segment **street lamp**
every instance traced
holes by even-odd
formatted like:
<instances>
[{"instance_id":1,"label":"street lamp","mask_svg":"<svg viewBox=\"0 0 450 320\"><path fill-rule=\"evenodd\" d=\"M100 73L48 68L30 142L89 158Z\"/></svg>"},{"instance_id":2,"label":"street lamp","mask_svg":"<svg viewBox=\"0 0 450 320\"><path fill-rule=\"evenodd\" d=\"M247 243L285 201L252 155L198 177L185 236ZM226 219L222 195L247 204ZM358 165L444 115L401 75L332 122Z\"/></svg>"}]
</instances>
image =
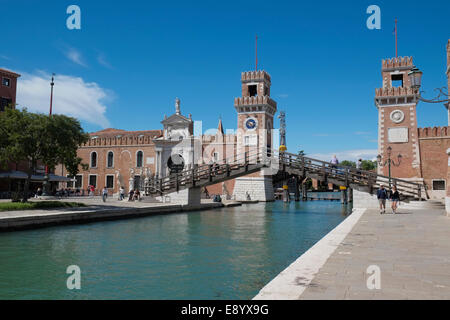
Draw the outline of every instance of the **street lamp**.
<instances>
[{"instance_id":1,"label":"street lamp","mask_svg":"<svg viewBox=\"0 0 450 320\"><path fill-rule=\"evenodd\" d=\"M398 154L397 159L397 164L392 158L391 160L392 148L389 146L387 149L387 155L388 159L387 159L383 162L382 156L380 155L377 156L378 163L380 167L384 167L387 165L388 165L389 179L389 190L391 190L391 165L398 167L399 166L401 162L402 156L401 154Z\"/></svg>"},{"instance_id":2,"label":"street lamp","mask_svg":"<svg viewBox=\"0 0 450 320\"><path fill-rule=\"evenodd\" d=\"M421 86L421 81L423 73L417 68L413 68L408 74L408 76L410 80L411 86L415 91L417 95L418 100L422 101L426 103L444 103L444 104L447 108L450 101L448 97L448 92L446 92L446 88L445 87L441 88L436 88L435 91L438 91L438 96L432 99L425 99L421 97L421 92L419 90Z\"/></svg>"},{"instance_id":3,"label":"street lamp","mask_svg":"<svg viewBox=\"0 0 450 320\"><path fill-rule=\"evenodd\" d=\"M43 196L50 196L50 190L49 173L49 169L47 165L45 167L45 175L43 183ZM51 85L50 105L49 116L50 118L52 115L53 93L54 82L54 78L55 74L53 73L52 72L52 77L50 85Z\"/></svg>"}]
</instances>

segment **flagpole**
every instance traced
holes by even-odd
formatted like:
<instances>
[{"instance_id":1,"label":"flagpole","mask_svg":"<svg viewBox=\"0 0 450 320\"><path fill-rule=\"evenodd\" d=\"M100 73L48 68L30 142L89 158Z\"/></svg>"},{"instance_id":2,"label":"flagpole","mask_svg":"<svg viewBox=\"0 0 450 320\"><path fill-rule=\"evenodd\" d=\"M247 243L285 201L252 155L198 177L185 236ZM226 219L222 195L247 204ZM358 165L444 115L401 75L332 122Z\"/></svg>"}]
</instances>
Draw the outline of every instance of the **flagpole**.
<instances>
[{"instance_id":1,"label":"flagpole","mask_svg":"<svg viewBox=\"0 0 450 320\"><path fill-rule=\"evenodd\" d=\"M257 72L258 68L258 59L257 48L257 44L258 38L256 34L256 40L255 47L256 53L255 51L256 55L256 60L255 69Z\"/></svg>"},{"instance_id":2,"label":"flagpole","mask_svg":"<svg viewBox=\"0 0 450 320\"><path fill-rule=\"evenodd\" d=\"M398 20L396 18L395 20L395 46L396 58L398 58L398 39L397 24Z\"/></svg>"}]
</instances>

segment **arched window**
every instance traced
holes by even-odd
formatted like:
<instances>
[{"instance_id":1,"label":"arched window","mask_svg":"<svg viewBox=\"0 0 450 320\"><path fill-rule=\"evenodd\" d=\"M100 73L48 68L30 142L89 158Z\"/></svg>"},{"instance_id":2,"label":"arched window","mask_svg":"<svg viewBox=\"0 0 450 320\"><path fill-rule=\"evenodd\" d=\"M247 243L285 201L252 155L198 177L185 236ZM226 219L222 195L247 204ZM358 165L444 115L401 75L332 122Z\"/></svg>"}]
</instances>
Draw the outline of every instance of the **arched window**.
<instances>
[{"instance_id":1,"label":"arched window","mask_svg":"<svg viewBox=\"0 0 450 320\"><path fill-rule=\"evenodd\" d=\"M92 168L96 168L97 166L97 154L96 152L92 152L91 155L91 166Z\"/></svg>"},{"instance_id":2,"label":"arched window","mask_svg":"<svg viewBox=\"0 0 450 320\"><path fill-rule=\"evenodd\" d=\"M107 166L108 168L112 168L114 165L114 155L112 151L110 151L109 153L108 151L107 162Z\"/></svg>"},{"instance_id":3,"label":"arched window","mask_svg":"<svg viewBox=\"0 0 450 320\"><path fill-rule=\"evenodd\" d=\"M139 168L143 166L143 153L142 151L138 151L136 157L136 167Z\"/></svg>"}]
</instances>

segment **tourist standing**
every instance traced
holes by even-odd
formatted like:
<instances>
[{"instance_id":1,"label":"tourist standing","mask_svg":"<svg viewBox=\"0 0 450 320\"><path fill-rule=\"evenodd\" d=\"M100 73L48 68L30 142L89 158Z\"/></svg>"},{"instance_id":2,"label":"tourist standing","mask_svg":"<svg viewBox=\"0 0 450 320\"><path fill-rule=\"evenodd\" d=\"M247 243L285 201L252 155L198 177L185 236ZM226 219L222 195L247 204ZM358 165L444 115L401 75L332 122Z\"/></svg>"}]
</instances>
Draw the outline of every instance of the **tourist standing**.
<instances>
[{"instance_id":1,"label":"tourist standing","mask_svg":"<svg viewBox=\"0 0 450 320\"><path fill-rule=\"evenodd\" d=\"M396 213L400 199L400 196L396 186L393 186L390 199L391 199L392 203L391 209L392 207L393 214L397 214Z\"/></svg>"},{"instance_id":2,"label":"tourist standing","mask_svg":"<svg viewBox=\"0 0 450 320\"><path fill-rule=\"evenodd\" d=\"M103 202L107 202L106 201L108 195L108 191L106 187L104 187L102 191L102 198Z\"/></svg>"},{"instance_id":3,"label":"tourist standing","mask_svg":"<svg viewBox=\"0 0 450 320\"><path fill-rule=\"evenodd\" d=\"M359 159L356 164L356 169L361 170L362 168L362 159Z\"/></svg>"},{"instance_id":4,"label":"tourist standing","mask_svg":"<svg viewBox=\"0 0 450 320\"><path fill-rule=\"evenodd\" d=\"M124 198L125 191L123 186L121 186L119 192L119 199L121 202Z\"/></svg>"},{"instance_id":5,"label":"tourist standing","mask_svg":"<svg viewBox=\"0 0 450 320\"><path fill-rule=\"evenodd\" d=\"M132 189L130 189L129 194L128 202L129 201L133 201L134 194L134 190Z\"/></svg>"},{"instance_id":6,"label":"tourist standing","mask_svg":"<svg viewBox=\"0 0 450 320\"><path fill-rule=\"evenodd\" d=\"M380 189L377 192L377 198L379 202L380 208L380 214L381 214L385 213L386 207L386 199L388 198L386 189L385 189L383 185L380 185Z\"/></svg>"}]
</instances>

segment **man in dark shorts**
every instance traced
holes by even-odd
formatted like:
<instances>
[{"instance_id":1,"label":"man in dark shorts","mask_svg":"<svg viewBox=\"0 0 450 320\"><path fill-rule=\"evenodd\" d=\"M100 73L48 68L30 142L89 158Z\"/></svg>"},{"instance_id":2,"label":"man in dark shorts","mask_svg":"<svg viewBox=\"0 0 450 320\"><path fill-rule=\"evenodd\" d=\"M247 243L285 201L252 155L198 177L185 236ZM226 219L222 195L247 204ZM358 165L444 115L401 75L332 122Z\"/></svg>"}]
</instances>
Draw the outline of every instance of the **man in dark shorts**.
<instances>
[{"instance_id":1,"label":"man in dark shorts","mask_svg":"<svg viewBox=\"0 0 450 320\"><path fill-rule=\"evenodd\" d=\"M387 192L383 185L380 185L380 189L377 192L377 198L379 202L380 208L380 214L381 214L385 213L386 207L386 200L388 197Z\"/></svg>"}]
</instances>

